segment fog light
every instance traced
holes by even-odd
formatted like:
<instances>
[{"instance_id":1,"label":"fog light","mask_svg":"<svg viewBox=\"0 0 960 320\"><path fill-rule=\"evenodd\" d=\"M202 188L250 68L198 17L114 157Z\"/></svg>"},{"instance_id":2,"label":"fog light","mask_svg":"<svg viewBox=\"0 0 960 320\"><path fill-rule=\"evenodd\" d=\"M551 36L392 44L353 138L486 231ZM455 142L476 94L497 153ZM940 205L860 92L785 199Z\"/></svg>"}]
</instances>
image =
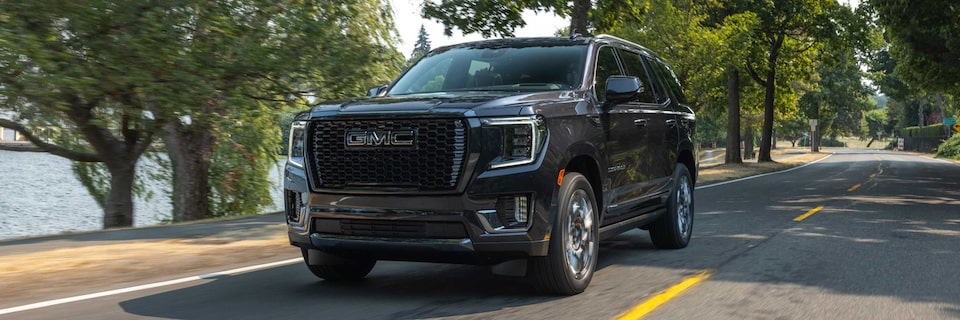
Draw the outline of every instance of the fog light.
<instances>
[{"instance_id":1,"label":"fog light","mask_svg":"<svg viewBox=\"0 0 960 320\"><path fill-rule=\"evenodd\" d=\"M513 195L508 196L501 196L497 198L496 206L494 210L478 210L477 213L486 230L493 233L517 232L524 231L528 228L529 222L530 209L529 205L530 201L530 196L526 195L519 196Z\"/></svg>"},{"instance_id":2,"label":"fog light","mask_svg":"<svg viewBox=\"0 0 960 320\"><path fill-rule=\"evenodd\" d=\"M498 198L496 210L501 222L503 223L505 229L525 229L527 226L529 213L528 196L525 195L521 196L510 195L512 196L502 196Z\"/></svg>"},{"instance_id":3,"label":"fog light","mask_svg":"<svg viewBox=\"0 0 960 320\"><path fill-rule=\"evenodd\" d=\"M289 191L285 191L285 209L288 222L295 223L299 223L302 217L306 214L308 207L306 204L306 196L304 193Z\"/></svg>"},{"instance_id":4,"label":"fog light","mask_svg":"<svg viewBox=\"0 0 960 320\"><path fill-rule=\"evenodd\" d=\"M514 199L515 204L514 209L514 215L516 223L521 223L526 224L528 220L528 201L526 196L519 196Z\"/></svg>"}]
</instances>

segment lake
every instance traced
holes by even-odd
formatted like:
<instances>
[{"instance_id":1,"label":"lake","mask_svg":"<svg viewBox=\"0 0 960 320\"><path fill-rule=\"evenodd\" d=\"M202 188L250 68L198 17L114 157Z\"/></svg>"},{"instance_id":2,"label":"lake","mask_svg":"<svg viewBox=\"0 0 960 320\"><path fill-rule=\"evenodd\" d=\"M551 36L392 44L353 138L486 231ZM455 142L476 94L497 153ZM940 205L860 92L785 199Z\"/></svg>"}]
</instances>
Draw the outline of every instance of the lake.
<instances>
[{"instance_id":1,"label":"lake","mask_svg":"<svg viewBox=\"0 0 960 320\"><path fill-rule=\"evenodd\" d=\"M87 191L76 178L71 168L71 161L64 158L44 153L32 152L17 152L0 150L0 240L22 237L97 230L101 230L103 212ZM148 186L154 194L150 200L134 198L134 225L140 227L160 224L170 219L171 207L169 195L169 186L158 183ZM282 210L281 165L271 169L270 178L273 183L272 193L275 205L265 209L265 213ZM141 160L141 167L148 166L145 160Z\"/></svg>"}]
</instances>

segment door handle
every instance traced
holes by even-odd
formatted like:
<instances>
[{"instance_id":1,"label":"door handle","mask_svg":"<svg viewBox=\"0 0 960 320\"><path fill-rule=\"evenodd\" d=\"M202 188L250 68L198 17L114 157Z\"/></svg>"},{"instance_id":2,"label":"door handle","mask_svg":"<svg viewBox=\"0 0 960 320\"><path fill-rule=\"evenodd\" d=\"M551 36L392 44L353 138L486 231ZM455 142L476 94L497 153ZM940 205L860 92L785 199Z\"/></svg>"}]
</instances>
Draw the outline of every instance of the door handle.
<instances>
[{"instance_id":1,"label":"door handle","mask_svg":"<svg viewBox=\"0 0 960 320\"><path fill-rule=\"evenodd\" d=\"M666 120L666 123L668 127L672 128L676 128L677 126L677 120L673 119L668 119L670 120Z\"/></svg>"},{"instance_id":2,"label":"door handle","mask_svg":"<svg viewBox=\"0 0 960 320\"><path fill-rule=\"evenodd\" d=\"M634 121L634 125L638 127L645 127L647 124L647 119L635 119Z\"/></svg>"}]
</instances>

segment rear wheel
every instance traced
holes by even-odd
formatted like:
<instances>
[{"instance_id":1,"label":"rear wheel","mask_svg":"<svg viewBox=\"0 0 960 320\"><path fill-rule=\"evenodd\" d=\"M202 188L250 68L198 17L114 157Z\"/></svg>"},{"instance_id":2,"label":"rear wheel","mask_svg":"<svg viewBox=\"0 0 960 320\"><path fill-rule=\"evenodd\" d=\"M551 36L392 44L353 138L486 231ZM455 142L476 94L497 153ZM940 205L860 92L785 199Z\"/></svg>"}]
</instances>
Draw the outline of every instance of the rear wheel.
<instances>
[{"instance_id":1,"label":"rear wheel","mask_svg":"<svg viewBox=\"0 0 960 320\"><path fill-rule=\"evenodd\" d=\"M679 164L675 170L674 177L675 182L668 200L666 213L651 224L649 230L651 238L655 246L661 249L679 249L687 246L691 238L694 215L693 183L688 170L685 165Z\"/></svg>"},{"instance_id":2,"label":"rear wheel","mask_svg":"<svg viewBox=\"0 0 960 320\"><path fill-rule=\"evenodd\" d=\"M599 222L595 196L589 182L583 175L574 172L565 174L560 189L560 204L551 234L548 257L531 257L527 274L539 291L552 294L569 295L583 292L589 284L595 271L599 247Z\"/></svg>"},{"instance_id":3,"label":"rear wheel","mask_svg":"<svg viewBox=\"0 0 960 320\"><path fill-rule=\"evenodd\" d=\"M309 270L317 277L330 281L355 281L364 278L372 269L376 265L376 260L362 260L345 258L318 251L312 251L315 257L310 257L311 251L305 249L301 249L302 255Z\"/></svg>"}]
</instances>

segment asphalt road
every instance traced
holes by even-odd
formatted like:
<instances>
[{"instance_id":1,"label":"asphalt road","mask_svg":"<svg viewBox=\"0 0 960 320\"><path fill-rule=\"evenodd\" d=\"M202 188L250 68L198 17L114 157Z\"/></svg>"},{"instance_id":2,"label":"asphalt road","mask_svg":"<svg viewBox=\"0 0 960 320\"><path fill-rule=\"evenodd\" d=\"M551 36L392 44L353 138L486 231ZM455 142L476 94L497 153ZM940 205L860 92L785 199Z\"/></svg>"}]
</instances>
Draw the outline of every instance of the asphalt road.
<instances>
[{"instance_id":1,"label":"asphalt road","mask_svg":"<svg viewBox=\"0 0 960 320\"><path fill-rule=\"evenodd\" d=\"M357 284L333 284L318 280L298 263L1 315L0 319L120 319L143 318L207 319L397 319L449 318L466 319L610 319L618 316L696 273L707 270L711 276L651 311L646 319L960 319L960 165L908 154L877 151L840 151L823 161L791 171L697 189L694 238L688 248L680 250L655 250L645 231L631 231L602 244L598 271L586 293L570 297L537 296L522 279L492 276L483 267L422 263L380 262L366 280ZM104 289L91 284L90 292ZM144 283L169 279L144 279Z\"/></svg>"}]
</instances>

